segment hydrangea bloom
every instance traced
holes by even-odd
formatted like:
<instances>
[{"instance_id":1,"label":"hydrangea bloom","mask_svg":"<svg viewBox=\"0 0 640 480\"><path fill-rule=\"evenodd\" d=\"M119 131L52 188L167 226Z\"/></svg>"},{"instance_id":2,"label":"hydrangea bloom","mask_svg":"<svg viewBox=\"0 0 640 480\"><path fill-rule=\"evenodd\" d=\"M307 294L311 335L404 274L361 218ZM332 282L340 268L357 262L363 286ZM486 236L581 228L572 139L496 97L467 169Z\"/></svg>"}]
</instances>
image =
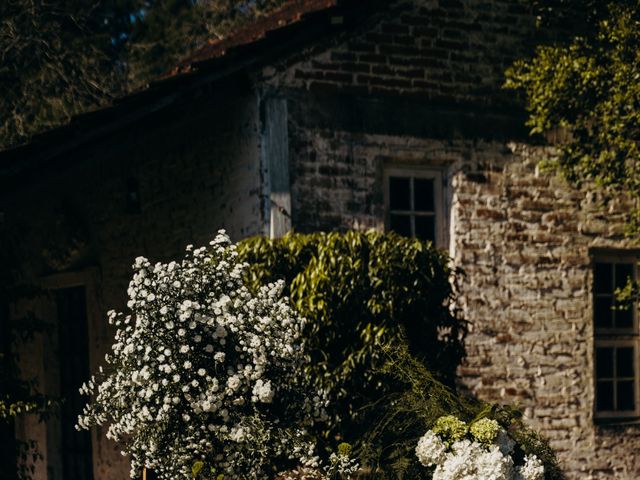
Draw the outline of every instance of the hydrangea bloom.
<instances>
[{"instance_id":1,"label":"hydrangea bloom","mask_svg":"<svg viewBox=\"0 0 640 480\"><path fill-rule=\"evenodd\" d=\"M129 286L129 314L109 312L109 320L117 329L111 354L106 357L110 372L91 379L82 391L95 397L77 421L79 429L108 423L107 436L124 444L123 454L131 456L131 478L139 474L143 466L154 469L161 479L189 478L195 461L205 471L229 478L269 478L277 468L312 456L313 448L304 429L310 422L323 416L324 399L320 393L312 391L303 372L308 360L300 346L303 321L295 315L282 295L282 284L267 285L254 294L248 290L242 280L246 266L238 262L236 250L222 231L207 248L189 248L183 261L152 264L144 258L135 259L133 278Z\"/></svg>"},{"instance_id":2,"label":"hydrangea bloom","mask_svg":"<svg viewBox=\"0 0 640 480\"><path fill-rule=\"evenodd\" d=\"M423 437L421 437L415 451L419 461L423 466L428 467L436 465L443 461L446 453L447 448L443 441L432 431L427 431Z\"/></svg>"},{"instance_id":3,"label":"hydrangea bloom","mask_svg":"<svg viewBox=\"0 0 640 480\"><path fill-rule=\"evenodd\" d=\"M513 460L508 456L502 455L497 446L487 448L477 442L464 439L453 443L451 450L445 457L444 461L437 466L433 476L433 480L468 480L472 479L493 480L507 480L513 478Z\"/></svg>"},{"instance_id":4,"label":"hydrangea bloom","mask_svg":"<svg viewBox=\"0 0 640 480\"><path fill-rule=\"evenodd\" d=\"M439 418L433 430L427 431L417 444L416 454L420 463L426 467L435 467L432 480L544 480L544 468L541 461L534 455L526 456L524 465L514 467L514 461L511 456L515 443L497 421L485 418L476 422L468 429L465 423L453 416Z\"/></svg>"},{"instance_id":5,"label":"hydrangea bloom","mask_svg":"<svg viewBox=\"0 0 640 480\"><path fill-rule=\"evenodd\" d=\"M497 421L487 418L483 418L472 424L470 428L470 432L477 441L484 444L490 444L494 442L500 430L500 426Z\"/></svg>"},{"instance_id":6,"label":"hydrangea bloom","mask_svg":"<svg viewBox=\"0 0 640 480\"><path fill-rule=\"evenodd\" d=\"M436 424L433 429L434 433L439 434L450 439L455 440L461 439L467 434L468 428L464 422L452 415L448 415L439 418L436 422Z\"/></svg>"},{"instance_id":7,"label":"hydrangea bloom","mask_svg":"<svg viewBox=\"0 0 640 480\"><path fill-rule=\"evenodd\" d=\"M525 462L523 466L517 467L516 480L544 480L544 467L541 461L534 455L528 455L524 458Z\"/></svg>"}]
</instances>

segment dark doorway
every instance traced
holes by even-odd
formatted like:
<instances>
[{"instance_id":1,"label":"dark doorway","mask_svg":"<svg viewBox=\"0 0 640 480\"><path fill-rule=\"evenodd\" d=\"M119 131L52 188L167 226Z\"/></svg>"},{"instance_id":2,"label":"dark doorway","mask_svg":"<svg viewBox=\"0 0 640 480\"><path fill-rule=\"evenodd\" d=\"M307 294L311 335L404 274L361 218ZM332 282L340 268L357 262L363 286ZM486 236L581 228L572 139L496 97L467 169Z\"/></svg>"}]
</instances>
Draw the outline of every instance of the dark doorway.
<instances>
[{"instance_id":1,"label":"dark doorway","mask_svg":"<svg viewBox=\"0 0 640 480\"><path fill-rule=\"evenodd\" d=\"M93 478L92 463L91 436L89 431L76 431L75 425L86 400L79 394L79 389L83 382L88 381L90 372L88 349L88 325L85 287L74 287L56 290L59 334L60 376L60 393L63 400L60 413L61 435L61 449L64 480L89 480Z\"/></svg>"},{"instance_id":2,"label":"dark doorway","mask_svg":"<svg viewBox=\"0 0 640 480\"><path fill-rule=\"evenodd\" d=\"M0 451L0 478L5 478L9 480L17 478L16 467L18 464L18 448L15 437L14 424L13 419L10 418L5 421L0 421ZM15 366L13 362L11 348L11 336L9 328L9 310L8 305L0 303L0 374L2 377L0 381L3 382L5 387L10 388L15 385L16 380L15 375ZM14 393L12 392L2 392L5 393Z\"/></svg>"}]
</instances>

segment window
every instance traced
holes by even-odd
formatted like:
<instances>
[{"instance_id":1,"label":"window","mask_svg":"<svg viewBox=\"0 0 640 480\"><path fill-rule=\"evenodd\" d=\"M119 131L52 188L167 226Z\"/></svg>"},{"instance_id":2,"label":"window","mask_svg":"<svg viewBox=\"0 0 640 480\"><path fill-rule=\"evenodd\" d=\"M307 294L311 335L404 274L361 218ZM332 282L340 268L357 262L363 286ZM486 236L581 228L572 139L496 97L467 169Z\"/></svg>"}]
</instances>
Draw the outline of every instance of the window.
<instances>
[{"instance_id":1,"label":"window","mask_svg":"<svg viewBox=\"0 0 640 480\"><path fill-rule=\"evenodd\" d=\"M616 303L615 290L624 287L630 279L635 281L638 277L638 257L634 255L599 255L594 259L593 278L593 301L595 344L595 418L628 418L640 416L640 408L638 362L640 352L637 305L630 306L626 309L620 309Z\"/></svg>"},{"instance_id":2,"label":"window","mask_svg":"<svg viewBox=\"0 0 640 480\"><path fill-rule=\"evenodd\" d=\"M132 214L141 213L140 188L138 180L132 177L127 179L126 186L126 212Z\"/></svg>"},{"instance_id":3,"label":"window","mask_svg":"<svg viewBox=\"0 0 640 480\"><path fill-rule=\"evenodd\" d=\"M414 237L424 240L429 240L440 246L444 244L442 204L442 176L440 171L425 170L389 169L385 175L385 182L386 224L387 229L409 237Z\"/></svg>"}]
</instances>

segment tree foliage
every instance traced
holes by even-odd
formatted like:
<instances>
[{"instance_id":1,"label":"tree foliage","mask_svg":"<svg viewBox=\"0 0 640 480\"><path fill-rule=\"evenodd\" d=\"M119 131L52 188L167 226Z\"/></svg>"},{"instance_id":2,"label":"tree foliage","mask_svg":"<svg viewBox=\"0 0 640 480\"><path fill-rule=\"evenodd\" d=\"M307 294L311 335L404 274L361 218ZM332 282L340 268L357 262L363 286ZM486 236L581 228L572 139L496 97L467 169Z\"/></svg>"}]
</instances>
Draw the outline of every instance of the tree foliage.
<instances>
[{"instance_id":1,"label":"tree foliage","mask_svg":"<svg viewBox=\"0 0 640 480\"><path fill-rule=\"evenodd\" d=\"M555 28L571 14L576 15L568 41L537 47L532 58L518 60L507 72L506 87L524 90L529 114L528 124L534 134L560 129L565 133L558 146L559 154L551 164L559 169L567 179L577 185L594 185L602 189L625 193L634 205L629 224L629 234L640 234L640 10L638 0L627 0L610 3L596 1L576 2L569 0L543 1L537 2L542 11L542 20Z\"/></svg>"},{"instance_id":2,"label":"tree foliage","mask_svg":"<svg viewBox=\"0 0 640 480\"><path fill-rule=\"evenodd\" d=\"M308 322L304 335L313 363L309 374L332 393L332 425L322 433L327 438L341 437L350 442L368 428L369 406L394 389L394 383L381 380L375 372L385 361L382 351L382 345L402 345L408 337L410 351L441 380L452 385L456 367L463 357L466 326L453 307L455 289L449 278L455 273L449 268L447 256L426 243L394 234L348 232L344 233L289 234L282 239L270 240L258 236L239 243L240 258L250 264L248 282L256 289L262 284L281 279L285 280L292 305Z\"/></svg>"},{"instance_id":3,"label":"tree foliage","mask_svg":"<svg viewBox=\"0 0 640 480\"><path fill-rule=\"evenodd\" d=\"M33 135L67 122L73 115L108 105L116 98L141 87L160 75L208 41L222 37L245 22L252 21L281 4L284 0L98 0L91 2L80 0L4 0L0 5L0 149L25 142Z\"/></svg>"},{"instance_id":4,"label":"tree foliage","mask_svg":"<svg viewBox=\"0 0 640 480\"><path fill-rule=\"evenodd\" d=\"M0 125L0 142L4 147L27 140L32 134L55 126L77 113L104 104L124 90L117 66L109 53L111 42L109 34L102 29L99 21L102 14L93 3L80 0L51 1L43 0L7 0L0 3L0 110L2 114Z\"/></svg>"},{"instance_id":5,"label":"tree foliage","mask_svg":"<svg viewBox=\"0 0 640 480\"><path fill-rule=\"evenodd\" d=\"M191 0L158 0L144 2L136 15L132 16L131 32L123 41L122 61L126 67L126 82L128 91L139 88L146 83L165 73L196 48L207 40L207 26L205 14L202 7Z\"/></svg>"}]
</instances>

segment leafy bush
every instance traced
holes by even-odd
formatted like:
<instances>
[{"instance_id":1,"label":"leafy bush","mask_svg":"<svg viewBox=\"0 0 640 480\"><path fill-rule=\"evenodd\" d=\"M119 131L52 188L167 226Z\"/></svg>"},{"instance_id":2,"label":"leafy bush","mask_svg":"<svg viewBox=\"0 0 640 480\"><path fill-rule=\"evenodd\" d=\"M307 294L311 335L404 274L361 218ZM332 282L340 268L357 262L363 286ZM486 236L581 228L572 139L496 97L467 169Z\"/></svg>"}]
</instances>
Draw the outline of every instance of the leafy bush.
<instances>
[{"instance_id":1,"label":"leafy bush","mask_svg":"<svg viewBox=\"0 0 640 480\"><path fill-rule=\"evenodd\" d=\"M392 234L347 232L343 233L290 234L280 239L253 238L239 243L239 257L250 264L246 272L248 284L257 289L265 283L284 278L294 308L308 320L304 333L313 361L309 374L333 391L330 415L334 421L333 428L323 433L328 446L335 442L335 438L343 438L354 443L356 455L375 479L424 478L425 470L414 453L419 440L442 416L453 415L467 423L487 417L495 419L517 443L518 462L526 455L535 455L544 465L547 480L563 479L553 453L545 442L523 424L518 411L494 406L458 394L453 387L456 368L463 357L466 325L454 307L456 280L460 273L450 267L447 256L426 243Z\"/></svg>"},{"instance_id":2,"label":"leafy bush","mask_svg":"<svg viewBox=\"0 0 640 480\"><path fill-rule=\"evenodd\" d=\"M239 258L249 263L247 283L257 289L265 283L283 279L288 287L292 306L308 320L304 334L312 362L309 374L332 393L329 428L320 434L327 439L343 438L350 441L367 431L371 413L367 407L397 388L392 382L379 380L374 371L386 361L381 354L383 345L403 345L408 337L409 350L442 381L452 385L457 366L463 357L466 325L453 306L456 272L450 268L448 257L430 244L391 233L370 232L364 233L351 231L346 233L289 234L280 239L251 238L238 245Z\"/></svg>"},{"instance_id":3,"label":"leafy bush","mask_svg":"<svg viewBox=\"0 0 640 480\"><path fill-rule=\"evenodd\" d=\"M478 439L487 434L486 429L476 427L482 419L492 419L504 430L515 443L512 455L516 465L525 464L525 456L536 456L544 466L546 480L563 480L564 476L558 466L555 455L546 442L524 424L520 412L516 409L493 405L462 395L438 381L424 365L408 352L406 347L384 347L385 363L375 372L381 380L396 385L396 390L381 397L370 410L369 427L358 443L356 454L364 465L369 465L372 479L403 479L424 478L425 470L416 455L416 448L426 431L432 430L439 435L449 438L463 438L468 433L467 428L460 420L471 425L470 433Z\"/></svg>"},{"instance_id":4,"label":"leafy bush","mask_svg":"<svg viewBox=\"0 0 640 480\"><path fill-rule=\"evenodd\" d=\"M273 478L277 472L287 472L277 478L346 478L359 467L351 455L351 446L343 443L324 463L315 456L310 427L328 454L341 437L354 442L353 452L377 479L424 478L428 446L422 439L428 429L445 439L461 439L472 434L479 441L493 441L497 430L502 428L515 442L512 460L520 467L535 455L543 463L548 480L562 479L550 449L522 424L516 412L457 395L451 386L455 367L462 357L465 325L452 306L455 290L446 256L423 243L389 234L351 232L346 234L291 235L281 240L251 239L236 249L225 236L218 236L208 248L191 249L182 261L152 265L143 257L137 258L129 291L128 313L110 312L110 320L118 328L112 354L106 358L111 370L91 380L82 390L96 396L79 419L79 428L108 423L108 437L119 440L132 459L132 477L144 466L155 469L161 478ZM330 386L333 403L328 410L332 421L326 429L311 421L323 415L326 404L318 387ZM280 277L291 282L288 293L296 309L287 305ZM468 453L474 458L486 458L480 447ZM533 474L540 465L530 464Z\"/></svg>"},{"instance_id":5,"label":"leafy bush","mask_svg":"<svg viewBox=\"0 0 640 480\"><path fill-rule=\"evenodd\" d=\"M254 288L282 278L288 286L292 305L308 321L306 335L313 360L322 369L326 379L337 383L348 381L357 372L370 377L369 366L379 358L380 346L397 341L406 334L411 352L418 357L445 382L452 383L456 369L464 355L464 340L466 325L453 306L455 284L449 281L457 272L450 268L448 256L427 243L390 233L369 232L365 233L351 231L344 234L337 233L289 234L283 238L273 240L257 237L242 241L238 247L240 258L250 264L248 281Z\"/></svg>"}]
</instances>

